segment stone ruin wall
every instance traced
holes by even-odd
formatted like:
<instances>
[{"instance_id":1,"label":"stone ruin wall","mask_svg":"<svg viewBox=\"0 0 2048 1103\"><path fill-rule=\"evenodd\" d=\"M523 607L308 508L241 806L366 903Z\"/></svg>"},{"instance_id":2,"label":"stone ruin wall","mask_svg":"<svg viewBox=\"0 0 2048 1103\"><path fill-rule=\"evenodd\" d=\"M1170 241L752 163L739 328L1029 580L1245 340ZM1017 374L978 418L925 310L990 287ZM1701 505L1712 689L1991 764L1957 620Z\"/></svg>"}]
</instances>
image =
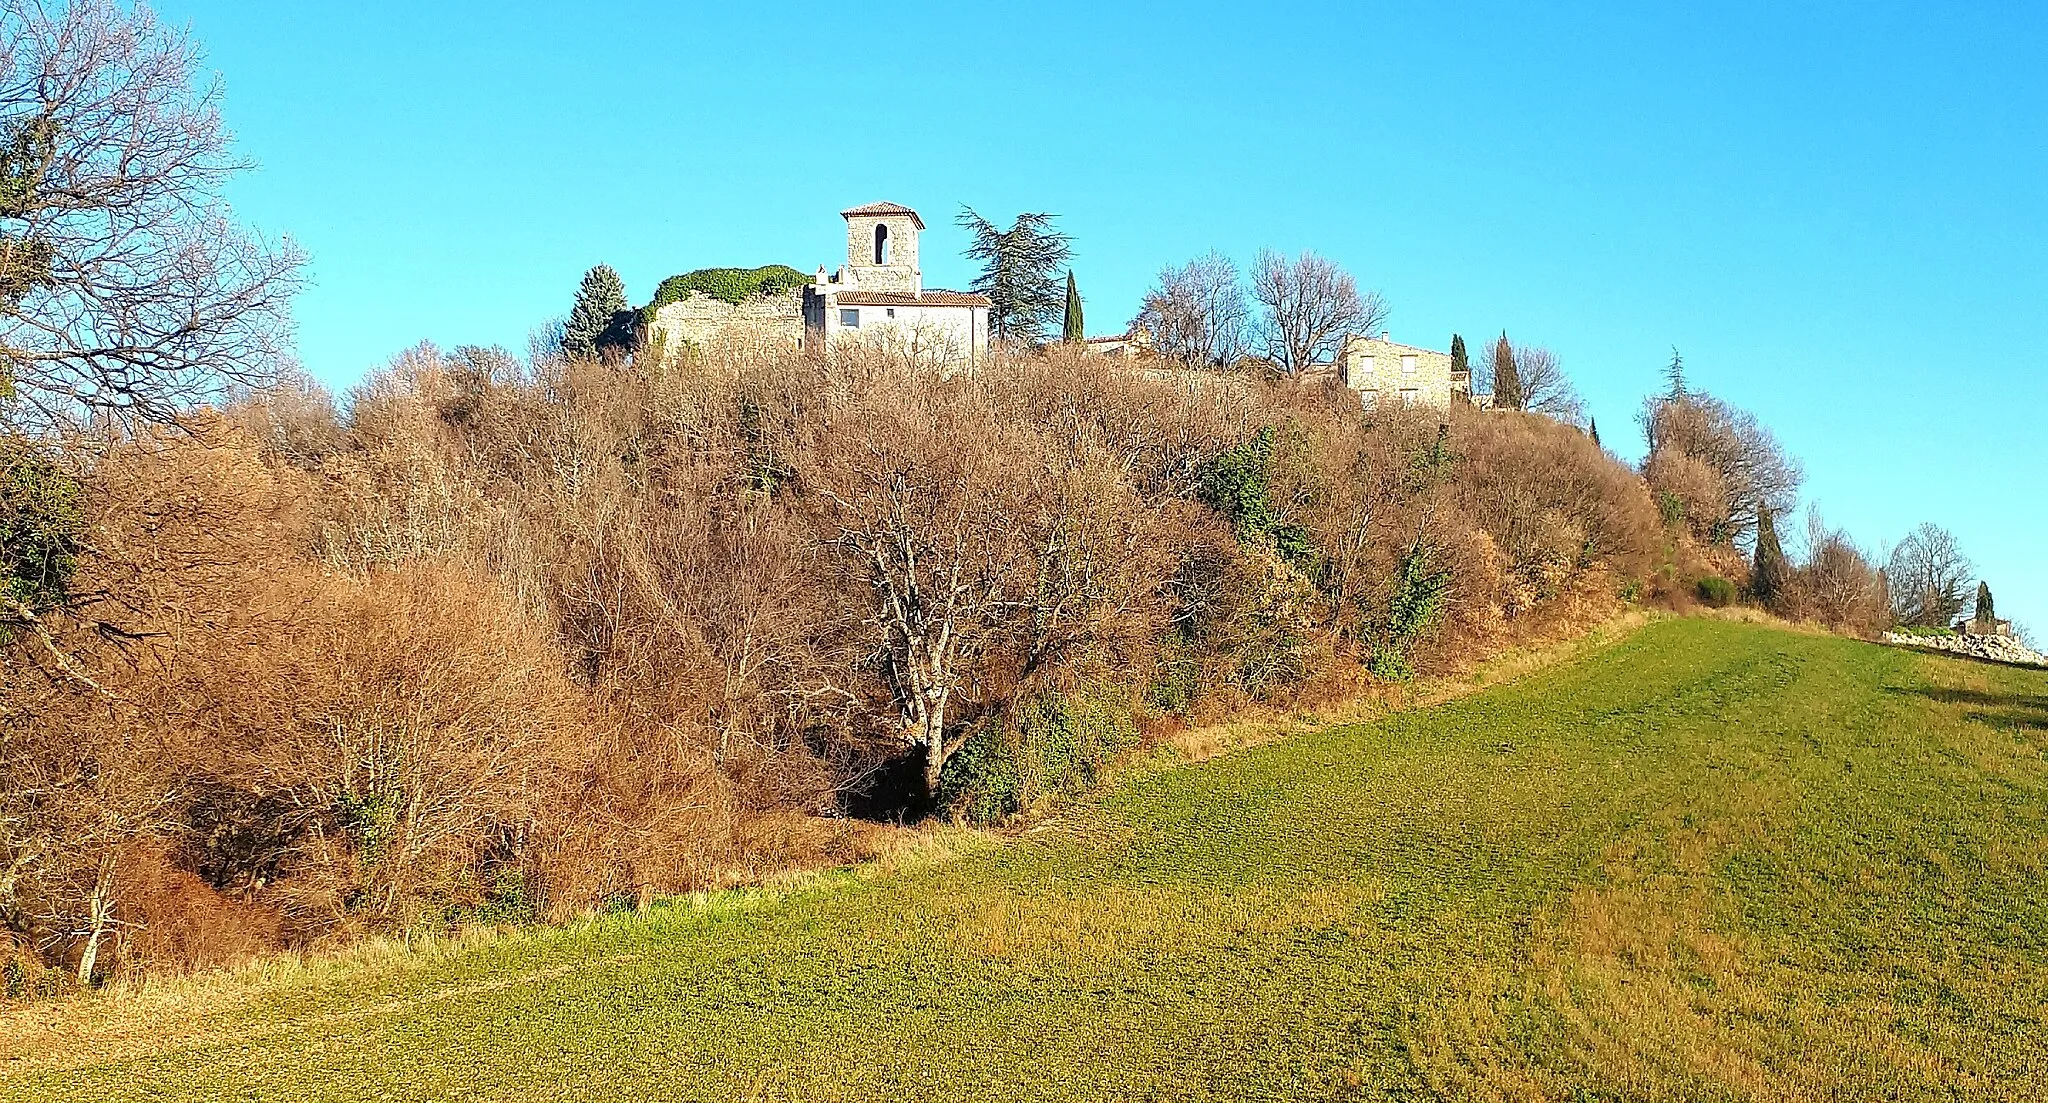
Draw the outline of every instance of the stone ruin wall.
<instances>
[{"instance_id":1,"label":"stone ruin wall","mask_svg":"<svg viewBox=\"0 0 2048 1103\"><path fill-rule=\"evenodd\" d=\"M687 298L662 306L655 314L646 339L649 349L659 344L667 356L680 352L686 343L698 349L737 344L758 350L801 348L804 331L801 288L772 294L751 296L736 305L695 290Z\"/></svg>"}]
</instances>

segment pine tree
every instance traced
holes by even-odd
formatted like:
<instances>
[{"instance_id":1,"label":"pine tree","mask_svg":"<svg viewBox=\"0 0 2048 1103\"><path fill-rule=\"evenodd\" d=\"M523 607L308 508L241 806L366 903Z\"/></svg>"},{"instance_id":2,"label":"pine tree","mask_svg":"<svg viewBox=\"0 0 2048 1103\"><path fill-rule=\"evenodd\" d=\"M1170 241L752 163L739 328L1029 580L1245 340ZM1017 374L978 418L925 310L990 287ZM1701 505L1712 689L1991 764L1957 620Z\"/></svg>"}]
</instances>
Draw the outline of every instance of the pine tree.
<instances>
[{"instance_id":1,"label":"pine tree","mask_svg":"<svg viewBox=\"0 0 2048 1103\"><path fill-rule=\"evenodd\" d=\"M1494 404L1496 409L1522 410L1526 399L1522 386L1513 348L1504 331L1493 348Z\"/></svg>"},{"instance_id":2,"label":"pine tree","mask_svg":"<svg viewBox=\"0 0 2048 1103\"><path fill-rule=\"evenodd\" d=\"M1066 300L1063 327L1063 341L1070 344L1078 344L1084 342L1085 336L1082 301L1078 293L1076 281L1071 268L1067 274Z\"/></svg>"},{"instance_id":3,"label":"pine tree","mask_svg":"<svg viewBox=\"0 0 2048 1103\"><path fill-rule=\"evenodd\" d=\"M1592 442L1595 446L1604 450L1597 427L1597 419L1589 418L1588 431Z\"/></svg>"},{"instance_id":4,"label":"pine tree","mask_svg":"<svg viewBox=\"0 0 2048 1103\"><path fill-rule=\"evenodd\" d=\"M991 300L990 321L991 336L997 341L1037 342L1054 318L1060 315L1063 302L1054 272L1066 266L1071 252L1069 236L1051 228L1056 215L1040 212L1020 213L1009 230L1003 230L965 206L955 220L973 239L965 254L969 259L983 262L983 270L970 286Z\"/></svg>"},{"instance_id":5,"label":"pine tree","mask_svg":"<svg viewBox=\"0 0 2048 1103\"><path fill-rule=\"evenodd\" d=\"M1781 608L1789 596L1791 581L1791 567L1779 541L1771 511L1762 508L1758 514L1751 586L1752 596L1762 605L1775 610Z\"/></svg>"},{"instance_id":6,"label":"pine tree","mask_svg":"<svg viewBox=\"0 0 2048 1103\"><path fill-rule=\"evenodd\" d=\"M1682 401L1689 397L1683 374L1683 364L1682 357L1674 345L1672 358L1665 372L1668 385L1668 398L1673 401Z\"/></svg>"},{"instance_id":7,"label":"pine tree","mask_svg":"<svg viewBox=\"0 0 2048 1103\"><path fill-rule=\"evenodd\" d=\"M563 327L562 353L575 357L594 357L600 346L615 339L617 320L629 309L624 284L617 272L608 265L601 264L587 271L576 295L572 309Z\"/></svg>"},{"instance_id":8,"label":"pine tree","mask_svg":"<svg viewBox=\"0 0 2048 1103\"><path fill-rule=\"evenodd\" d=\"M1469 373L1469 362L1466 348L1461 335L1453 334L1450 351L1451 359L1451 369L1454 376L1461 373Z\"/></svg>"},{"instance_id":9,"label":"pine tree","mask_svg":"<svg viewBox=\"0 0 2048 1103\"><path fill-rule=\"evenodd\" d=\"M1997 621L1992 593L1986 582L1980 581L1976 599L1974 618L1978 632L1987 634L1996 631Z\"/></svg>"}]
</instances>

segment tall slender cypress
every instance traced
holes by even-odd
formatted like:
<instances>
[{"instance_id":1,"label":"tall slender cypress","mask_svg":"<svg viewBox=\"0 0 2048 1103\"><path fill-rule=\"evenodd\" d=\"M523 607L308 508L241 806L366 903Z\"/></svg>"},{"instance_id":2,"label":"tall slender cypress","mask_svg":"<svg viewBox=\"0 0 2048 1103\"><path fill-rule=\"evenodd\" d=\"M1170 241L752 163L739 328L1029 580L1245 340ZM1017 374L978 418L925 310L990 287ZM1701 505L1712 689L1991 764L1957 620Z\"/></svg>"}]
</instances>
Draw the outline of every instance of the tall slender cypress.
<instances>
[{"instance_id":1,"label":"tall slender cypress","mask_svg":"<svg viewBox=\"0 0 2048 1103\"><path fill-rule=\"evenodd\" d=\"M1759 509L1751 584L1751 593L1759 603L1775 610L1782 606L1789 594L1792 579L1790 564L1784 553L1776 531L1774 519L1769 509Z\"/></svg>"},{"instance_id":2,"label":"tall slender cypress","mask_svg":"<svg viewBox=\"0 0 2048 1103\"><path fill-rule=\"evenodd\" d=\"M1494 378L1494 404L1496 409L1523 410L1526 401L1513 348L1504 331L1494 346L1492 359Z\"/></svg>"},{"instance_id":3,"label":"tall slender cypress","mask_svg":"<svg viewBox=\"0 0 2048 1103\"><path fill-rule=\"evenodd\" d=\"M1066 300L1063 327L1063 341L1072 344L1082 343L1085 339L1085 332L1082 302L1077 289L1077 284L1071 268L1067 274Z\"/></svg>"},{"instance_id":4,"label":"tall slender cypress","mask_svg":"<svg viewBox=\"0 0 2048 1103\"><path fill-rule=\"evenodd\" d=\"M1451 369L1454 375L1461 373L1469 373L1469 362L1466 348L1461 335L1453 334L1450 351L1451 359Z\"/></svg>"},{"instance_id":5,"label":"tall slender cypress","mask_svg":"<svg viewBox=\"0 0 2048 1103\"><path fill-rule=\"evenodd\" d=\"M1992 592L1986 582L1980 581L1977 593L1974 618L1979 633L1990 633L1996 631L1997 621Z\"/></svg>"},{"instance_id":6,"label":"tall slender cypress","mask_svg":"<svg viewBox=\"0 0 2048 1103\"><path fill-rule=\"evenodd\" d=\"M1597 419L1589 418L1588 427L1588 432L1592 442L1598 447L1604 450L1597 427Z\"/></svg>"}]
</instances>

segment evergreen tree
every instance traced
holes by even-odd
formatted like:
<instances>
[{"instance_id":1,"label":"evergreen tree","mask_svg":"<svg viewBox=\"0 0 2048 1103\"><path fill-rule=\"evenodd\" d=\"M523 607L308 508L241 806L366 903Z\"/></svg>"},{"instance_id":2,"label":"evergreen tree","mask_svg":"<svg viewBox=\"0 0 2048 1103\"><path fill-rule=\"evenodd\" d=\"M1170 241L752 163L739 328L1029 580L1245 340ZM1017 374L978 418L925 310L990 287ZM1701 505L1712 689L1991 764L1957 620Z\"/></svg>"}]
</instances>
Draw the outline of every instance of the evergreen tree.
<instances>
[{"instance_id":1,"label":"evergreen tree","mask_svg":"<svg viewBox=\"0 0 2048 1103\"><path fill-rule=\"evenodd\" d=\"M963 207L956 221L973 239L965 254L969 259L983 262L983 269L971 288L991 299L990 322L991 336L997 340L1037 341L1063 309L1063 299L1054 273L1067 265L1071 250L1069 236L1051 228L1056 215L1040 212L1019 214L1009 230L1000 229L970 208Z\"/></svg>"},{"instance_id":2,"label":"evergreen tree","mask_svg":"<svg viewBox=\"0 0 2048 1103\"><path fill-rule=\"evenodd\" d=\"M576 295L572 309L563 327L562 353L578 357L594 357L600 347L615 344L618 338L618 319L629 310L624 284L617 272L608 265L601 264L587 271Z\"/></svg>"},{"instance_id":3,"label":"evergreen tree","mask_svg":"<svg viewBox=\"0 0 2048 1103\"><path fill-rule=\"evenodd\" d=\"M1673 401L1682 401L1689 397L1683 374L1683 362L1678 350L1674 345L1672 358L1665 372L1668 385L1668 398Z\"/></svg>"},{"instance_id":4,"label":"evergreen tree","mask_svg":"<svg viewBox=\"0 0 2048 1103\"><path fill-rule=\"evenodd\" d=\"M1588 430L1592 443L1604 450L1597 427L1597 419L1589 418Z\"/></svg>"},{"instance_id":5,"label":"evergreen tree","mask_svg":"<svg viewBox=\"0 0 2048 1103\"><path fill-rule=\"evenodd\" d=\"M1469 362L1466 348L1461 335L1453 334L1450 351L1451 359L1451 369L1454 375L1461 373L1469 373Z\"/></svg>"},{"instance_id":6,"label":"evergreen tree","mask_svg":"<svg viewBox=\"0 0 2048 1103\"><path fill-rule=\"evenodd\" d=\"M1789 594L1792 578L1791 566L1782 549L1775 527L1774 519L1770 509L1761 509L1758 514L1751 586L1752 595L1761 604L1774 610L1782 607Z\"/></svg>"},{"instance_id":7,"label":"evergreen tree","mask_svg":"<svg viewBox=\"0 0 2048 1103\"><path fill-rule=\"evenodd\" d=\"M1078 344L1085 341L1085 334L1082 301L1078 293L1076 281L1071 268L1067 274L1066 300L1063 327L1063 341L1070 344Z\"/></svg>"},{"instance_id":8,"label":"evergreen tree","mask_svg":"<svg viewBox=\"0 0 2048 1103\"><path fill-rule=\"evenodd\" d=\"M1980 581L1977 593L1974 619L1978 624L1980 632L1989 632L1995 630L1997 621L1992 593L1986 582Z\"/></svg>"},{"instance_id":9,"label":"evergreen tree","mask_svg":"<svg viewBox=\"0 0 2048 1103\"><path fill-rule=\"evenodd\" d=\"M1496 409L1520 410L1524 408L1526 399L1512 345L1504 331L1494 345L1492 361L1494 380L1494 404Z\"/></svg>"}]
</instances>

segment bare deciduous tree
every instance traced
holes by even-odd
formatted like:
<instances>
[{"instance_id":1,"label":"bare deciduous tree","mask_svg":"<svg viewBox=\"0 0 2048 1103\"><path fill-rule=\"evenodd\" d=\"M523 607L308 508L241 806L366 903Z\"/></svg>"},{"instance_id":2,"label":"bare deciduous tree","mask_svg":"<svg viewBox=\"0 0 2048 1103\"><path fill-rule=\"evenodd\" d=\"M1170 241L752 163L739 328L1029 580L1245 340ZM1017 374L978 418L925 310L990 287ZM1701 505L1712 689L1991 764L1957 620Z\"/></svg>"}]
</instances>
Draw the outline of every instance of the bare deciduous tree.
<instances>
[{"instance_id":1,"label":"bare deciduous tree","mask_svg":"<svg viewBox=\"0 0 2048 1103\"><path fill-rule=\"evenodd\" d=\"M1159 355L1192 366L1224 366L1236 361L1243 353L1250 311L1236 267L1226 256L1213 251L1178 268L1168 267L1160 271L1156 286L1146 294L1142 308L1133 325L1149 333Z\"/></svg>"},{"instance_id":2,"label":"bare deciduous tree","mask_svg":"<svg viewBox=\"0 0 2048 1103\"><path fill-rule=\"evenodd\" d=\"M1375 331L1385 320L1389 311L1378 291L1359 292L1355 280L1334 262L1309 251L1291 259L1269 249L1261 251L1255 262L1252 277L1252 298L1261 306L1260 333L1267 355L1285 372L1292 375L1335 357L1346 333Z\"/></svg>"},{"instance_id":3,"label":"bare deciduous tree","mask_svg":"<svg viewBox=\"0 0 2048 1103\"><path fill-rule=\"evenodd\" d=\"M1576 425L1582 414L1582 401L1563 370L1556 354L1546 347L1523 345L1513 349L1521 391L1522 409L1544 414L1562 422Z\"/></svg>"},{"instance_id":4,"label":"bare deciduous tree","mask_svg":"<svg viewBox=\"0 0 2048 1103\"><path fill-rule=\"evenodd\" d=\"M1660 396L1647 400L1642 417L1648 451L1646 471L1653 469L1661 454L1697 459L1720 478L1725 516L1701 536L1711 543L1731 542L1752 533L1761 509L1784 515L1795 506L1797 489L1803 480L1803 468L1784 449L1772 432L1747 411L1741 410L1703 392L1693 391L1677 397Z\"/></svg>"},{"instance_id":5,"label":"bare deciduous tree","mask_svg":"<svg viewBox=\"0 0 2048 1103\"><path fill-rule=\"evenodd\" d=\"M1798 575L1799 599L1806 613L1833 629L1873 634L1889 626L1889 602L1885 577L1842 531L1828 527L1817 508L1809 507L1807 521L1807 553Z\"/></svg>"},{"instance_id":6,"label":"bare deciduous tree","mask_svg":"<svg viewBox=\"0 0 2048 1103\"><path fill-rule=\"evenodd\" d=\"M1952 532L1931 523L1923 523L1894 549L1885 572L1897 623L1916 626L1947 627L1969 603L1969 586L1975 570L1961 551Z\"/></svg>"},{"instance_id":7,"label":"bare deciduous tree","mask_svg":"<svg viewBox=\"0 0 2048 1103\"><path fill-rule=\"evenodd\" d=\"M169 420L191 403L217 398L234 385L262 382L282 361L290 335L288 304L301 284L302 254L288 241L274 245L238 230L218 196L223 183L249 164L234 155L219 111L221 88L201 76L199 47L182 33L160 26L145 5L127 11L113 0L79 0L56 6L33 0L0 0L0 382L13 392L17 418L57 425L97 412L148 420Z\"/></svg>"},{"instance_id":8,"label":"bare deciduous tree","mask_svg":"<svg viewBox=\"0 0 2048 1103\"><path fill-rule=\"evenodd\" d=\"M954 734L949 725L955 700L996 632L1010 576L1020 564L1003 515L982 489L940 477L933 481L906 464L842 496L828 492L841 513L833 543L844 552L872 593L870 620L880 644L877 655L900 718L904 741L922 750L926 797L936 797L944 764L967 740L967 733Z\"/></svg>"}]
</instances>

